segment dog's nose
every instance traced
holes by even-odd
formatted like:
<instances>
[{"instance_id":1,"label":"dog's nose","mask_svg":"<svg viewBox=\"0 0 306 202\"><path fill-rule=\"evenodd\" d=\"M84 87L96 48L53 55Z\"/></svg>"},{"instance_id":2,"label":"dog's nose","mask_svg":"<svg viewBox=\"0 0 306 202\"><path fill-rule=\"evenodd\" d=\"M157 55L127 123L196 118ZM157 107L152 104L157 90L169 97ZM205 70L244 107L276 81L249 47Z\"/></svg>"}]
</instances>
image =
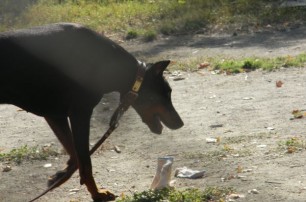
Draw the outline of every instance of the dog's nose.
<instances>
[{"instance_id":1,"label":"dog's nose","mask_svg":"<svg viewBox=\"0 0 306 202\"><path fill-rule=\"evenodd\" d=\"M183 127L184 125L184 123L180 117L180 120L178 124L178 128L176 129Z\"/></svg>"},{"instance_id":2,"label":"dog's nose","mask_svg":"<svg viewBox=\"0 0 306 202\"><path fill-rule=\"evenodd\" d=\"M175 110L172 115L170 120L166 121L164 121L164 124L169 128L173 130L181 128L184 124L184 123L181 118L177 113Z\"/></svg>"},{"instance_id":3,"label":"dog's nose","mask_svg":"<svg viewBox=\"0 0 306 202\"><path fill-rule=\"evenodd\" d=\"M184 123L180 117L179 116L176 122L175 121L176 125L175 128L172 129L178 129L182 127L183 127Z\"/></svg>"}]
</instances>

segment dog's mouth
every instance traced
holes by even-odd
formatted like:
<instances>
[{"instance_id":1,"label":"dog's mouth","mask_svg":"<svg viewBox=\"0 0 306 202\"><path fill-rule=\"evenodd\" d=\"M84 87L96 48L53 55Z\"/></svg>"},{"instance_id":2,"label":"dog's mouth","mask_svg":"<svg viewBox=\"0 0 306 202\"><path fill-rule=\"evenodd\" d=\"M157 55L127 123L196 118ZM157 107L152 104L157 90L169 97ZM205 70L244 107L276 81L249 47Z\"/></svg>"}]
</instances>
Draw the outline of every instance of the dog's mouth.
<instances>
[{"instance_id":1,"label":"dog's mouth","mask_svg":"<svg viewBox=\"0 0 306 202\"><path fill-rule=\"evenodd\" d=\"M170 113L172 116L171 118L167 117L169 118L163 117L165 116L153 115L150 120L151 121L143 121L147 124L151 131L152 132L156 134L161 134L163 129L163 124L169 128L173 130L180 128L184 125L183 121L181 119L175 111L172 113L174 114Z\"/></svg>"},{"instance_id":2,"label":"dog's mouth","mask_svg":"<svg viewBox=\"0 0 306 202\"><path fill-rule=\"evenodd\" d=\"M163 129L163 126L159 117L160 116L154 115L152 119L148 122L144 122L147 124L151 131L152 132L156 134L161 134Z\"/></svg>"}]
</instances>

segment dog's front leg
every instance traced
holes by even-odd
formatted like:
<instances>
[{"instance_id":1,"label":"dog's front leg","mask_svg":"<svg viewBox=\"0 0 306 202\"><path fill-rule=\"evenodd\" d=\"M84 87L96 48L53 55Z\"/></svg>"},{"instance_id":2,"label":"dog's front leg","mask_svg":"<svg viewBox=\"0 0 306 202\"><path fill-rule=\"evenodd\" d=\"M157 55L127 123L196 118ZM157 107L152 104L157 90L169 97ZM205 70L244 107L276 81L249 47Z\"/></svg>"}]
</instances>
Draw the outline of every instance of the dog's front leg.
<instances>
[{"instance_id":1,"label":"dog's front leg","mask_svg":"<svg viewBox=\"0 0 306 202\"><path fill-rule=\"evenodd\" d=\"M76 155L80 176L80 183L86 185L88 190L91 194L94 201L106 201L115 200L115 195L106 190L102 189L98 189L92 174L92 167L89 150L89 140L90 124L90 120L92 113L92 109L87 106L82 105L74 108L73 109L70 114L70 120L73 137L74 146L75 146Z\"/></svg>"},{"instance_id":2,"label":"dog's front leg","mask_svg":"<svg viewBox=\"0 0 306 202\"><path fill-rule=\"evenodd\" d=\"M68 154L69 154L70 158L67 163L67 167L63 170L59 171L54 175L50 177L48 183L49 187L54 185L52 184L57 183L58 180L63 179L58 185L59 186L60 185L70 178L73 173L74 172L69 172L76 167L76 157L75 150L73 142L72 133L68 122L68 118L65 116L46 116L45 119L56 136L61 143Z\"/></svg>"}]
</instances>

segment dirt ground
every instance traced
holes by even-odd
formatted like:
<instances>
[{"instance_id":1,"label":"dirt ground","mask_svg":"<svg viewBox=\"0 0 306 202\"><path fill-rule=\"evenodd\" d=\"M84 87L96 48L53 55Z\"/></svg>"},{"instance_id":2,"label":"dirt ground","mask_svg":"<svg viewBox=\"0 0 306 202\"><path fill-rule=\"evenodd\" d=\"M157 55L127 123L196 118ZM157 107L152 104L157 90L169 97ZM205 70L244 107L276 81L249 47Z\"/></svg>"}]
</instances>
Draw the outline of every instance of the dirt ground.
<instances>
[{"instance_id":1,"label":"dirt ground","mask_svg":"<svg viewBox=\"0 0 306 202\"><path fill-rule=\"evenodd\" d=\"M306 201L306 179L305 148L292 153L286 153L285 142L293 138L300 143L297 147L305 147L306 135L306 118L292 120L292 110L306 110L306 69L297 67L270 72L257 71L235 75L216 75L204 70L192 73L182 72L183 80L174 81L171 74L165 74L173 89L173 103L185 123L183 128L173 131L165 128L162 135L151 134L149 130L142 122L133 109L129 110L121 120L119 127L106 142L101 150L92 156L95 178L98 184L111 190L118 195L131 193L148 189L155 173L157 158L169 155L174 157L173 169L184 166L194 169L207 171L205 177L197 180L172 178L176 181L174 185L178 189L192 187L203 189L208 186L217 186L232 187L236 192L245 196L235 201ZM227 35L197 35L162 38L154 42L144 44L138 41L132 41L121 44L138 57L147 59L162 58L179 59L198 56L212 56L216 55L228 57L261 56L278 56L298 54L306 50L306 26L290 30L276 31L266 31L235 36ZM0 202L21 202L30 200L45 189L47 178L65 165L68 156L63 154L44 161L27 161L19 165L11 164L12 170L8 172L2 172L2 168L6 166L5 162L0 162ZM31 146L53 144L53 148L61 151L61 147L43 119L8 105L0 105L0 113L0 152L6 152L25 145ZM78 174L74 174L68 182L43 197L37 201L61 202L74 201L92 201L84 186L80 186ZM91 125L91 143L96 142L107 127L109 119L118 101L118 94L111 94L104 97L95 110ZM206 138L220 138L220 143L207 143ZM278 89L275 84L279 79L285 84ZM121 148L121 154L114 151L114 146ZM48 163L53 164L48 169L43 166ZM255 188L259 193L248 193Z\"/></svg>"}]
</instances>

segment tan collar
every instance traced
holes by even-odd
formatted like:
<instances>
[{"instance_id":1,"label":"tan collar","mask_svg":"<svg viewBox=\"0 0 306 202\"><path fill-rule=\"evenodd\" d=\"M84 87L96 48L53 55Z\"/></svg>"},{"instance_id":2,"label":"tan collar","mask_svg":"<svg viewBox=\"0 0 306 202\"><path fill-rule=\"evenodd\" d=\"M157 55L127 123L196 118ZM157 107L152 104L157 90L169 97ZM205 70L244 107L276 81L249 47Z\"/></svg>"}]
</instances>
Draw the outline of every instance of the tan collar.
<instances>
[{"instance_id":1,"label":"tan collar","mask_svg":"<svg viewBox=\"0 0 306 202\"><path fill-rule=\"evenodd\" d=\"M121 97L120 103L118 107L115 111L111 118L110 125L110 126L115 128L118 126L118 122L121 117L126 110L132 105L137 98L138 97L138 93L140 89L143 82L146 70L146 64L139 61L138 62L138 69L136 74L136 78L131 90L127 93Z\"/></svg>"},{"instance_id":2,"label":"tan collar","mask_svg":"<svg viewBox=\"0 0 306 202\"><path fill-rule=\"evenodd\" d=\"M132 90L134 93L138 93L143 81L146 69L146 67L145 63L138 61L138 68L135 81L133 87L132 86Z\"/></svg>"}]
</instances>

